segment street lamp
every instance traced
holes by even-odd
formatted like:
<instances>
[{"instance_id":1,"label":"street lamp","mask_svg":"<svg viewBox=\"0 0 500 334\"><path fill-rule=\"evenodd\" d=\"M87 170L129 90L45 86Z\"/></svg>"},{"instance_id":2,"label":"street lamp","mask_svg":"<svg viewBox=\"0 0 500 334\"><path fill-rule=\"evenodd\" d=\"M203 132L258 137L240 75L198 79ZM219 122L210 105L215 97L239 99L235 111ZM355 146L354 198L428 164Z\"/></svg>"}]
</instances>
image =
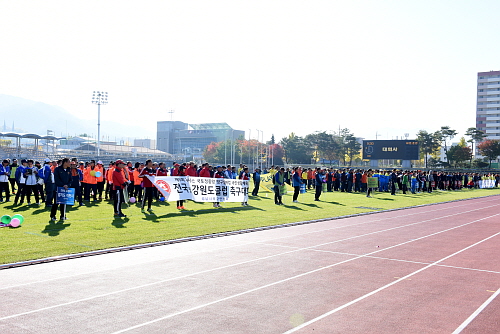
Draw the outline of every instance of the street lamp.
<instances>
[{"instance_id":1,"label":"street lamp","mask_svg":"<svg viewBox=\"0 0 500 334\"><path fill-rule=\"evenodd\" d=\"M259 167L259 161L260 163L260 167L262 167L262 162L261 158L262 158L260 150L259 152L260 141L261 135L263 139L263 131L258 129L257 130L257 137L258 135L257 142L257 167ZM261 148L262 150L262 147Z\"/></svg>"},{"instance_id":2,"label":"street lamp","mask_svg":"<svg viewBox=\"0 0 500 334\"><path fill-rule=\"evenodd\" d=\"M94 91L93 93L92 102L93 104L97 104L98 106L98 138L97 153L97 157L101 156L100 155L100 105L103 104L101 105L107 104L108 100L108 93L106 92Z\"/></svg>"}]
</instances>

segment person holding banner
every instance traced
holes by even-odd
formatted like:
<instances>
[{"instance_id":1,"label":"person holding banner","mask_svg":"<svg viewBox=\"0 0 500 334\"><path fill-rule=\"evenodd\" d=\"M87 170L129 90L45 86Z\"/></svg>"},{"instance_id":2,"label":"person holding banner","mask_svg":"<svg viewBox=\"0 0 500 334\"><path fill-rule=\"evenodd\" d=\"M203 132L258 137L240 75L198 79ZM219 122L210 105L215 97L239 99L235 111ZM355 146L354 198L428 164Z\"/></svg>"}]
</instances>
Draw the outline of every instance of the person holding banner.
<instances>
[{"instance_id":1,"label":"person holding banner","mask_svg":"<svg viewBox=\"0 0 500 334\"><path fill-rule=\"evenodd\" d=\"M56 167L54 170L54 181L56 189L59 187L67 190L70 186L71 183L70 162L69 158L63 158L60 166ZM58 206L60 206L60 220L66 220L66 204L58 204L56 199L55 205L54 203L51 209L50 218L52 221L56 221L56 214ZM55 199L58 196L55 194Z\"/></svg>"},{"instance_id":2,"label":"person holding banner","mask_svg":"<svg viewBox=\"0 0 500 334\"><path fill-rule=\"evenodd\" d=\"M153 190L154 186L147 176L154 177L156 173L155 172L152 167L153 163L151 159L148 159L145 166L140 173L139 178L141 177L144 188L144 194L142 199L141 212L145 213L144 207L147 200L148 207L147 211L151 213L153 212L151 207L153 199Z\"/></svg>"},{"instance_id":3,"label":"person holding banner","mask_svg":"<svg viewBox=\"0 0 500 334\"><path fill-rule=\"evenodd\" d=\"M178 170L177 171L177 175L175 176L186 176L186 170L184 166L179 166ZM184 200L178 200L177 203L177 209L180 210L185 210L184 204Z\"/></svg>"},{"instance_id":4,"label":"person holding banner","mask_svg":"<svg viewBox=\"0 0 500 334\"><path fill-rule=\"evenodd\" d=\"M127 216L121 212L121 205L124 201L124 195L123 190L128 186L130 182L125 177L122 171L125 167L125 163L121 160L117 160L115 163L115 168L113 172L112 177L114 193L114 217L121 217L125 218Z\"/></svg>"},{"instance_id":5,"label":"person holding banner","mask_svg":"<svg viewBox=\"0 0 500 334\"><path fill-rule=\"evenodd\" d=\"M240 178L242 180L249 180L251 176L249 172L249 168L248 167L244 167L243 171ZM246 201L244 202L242 202L242 206L248 206L248 202Z\"/></svg>"},{"instance_id":6,"label":"person holding banner","mask_svg":"<svg viewBox=\"0 0 500 334\"><path fill-rule=\"evenodd\" d=\"M367 178L367 196L365 197L371 198L372 196L370 195L374 188L378 188L378 177L373 177L374 174L372 169L368 169L367 174L366 172Z\"/></svg>"},{"instance_id":7,"label":"person holding banner","mask_svg":"<svg viewBox=\"0 0 500 334\"><path fill-rule=\"evenodd\" d=\"M216 171L213 177L216 178L225 178L225 175L223 171L222 170L222 166L217 166ZM213 207L217 208L221 208L220 202L214 202ZM241 163L240 166L242 166Z\"/></svg>"},{"instance_id":8,"label":"person holding banner","mask_svg":"<svg viewBox=\"0 0 500 334\"><path fill-rule=\"evenodd\" d=\"M282 196L283 194L286 190L284 182L284 175L285 169L282 167L274 176L275 184L274 188L275 196L274 200L276 205L284 205L282 201Z\"/></svg>"}]
</instances>

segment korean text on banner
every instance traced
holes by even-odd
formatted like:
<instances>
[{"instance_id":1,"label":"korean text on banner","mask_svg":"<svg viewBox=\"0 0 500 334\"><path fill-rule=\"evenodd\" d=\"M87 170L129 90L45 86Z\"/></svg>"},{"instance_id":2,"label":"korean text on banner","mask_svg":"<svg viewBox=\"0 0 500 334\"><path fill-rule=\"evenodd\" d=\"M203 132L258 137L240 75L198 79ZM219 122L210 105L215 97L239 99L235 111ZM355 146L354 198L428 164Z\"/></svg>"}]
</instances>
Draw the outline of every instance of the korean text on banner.
<instances>
[{"instance_id":1,"label":"korean text on banner","mask_svg":"<svg viewBox=\"0 0 500 334\"><path fill-rule=\"evenodd\" d=\"M74 205L75 190L74 188L70 188L66 189L62 187L57 187L57 194L56 203L59 204Z\"/></svg>"},{"instance_id":2,"label":"korean text on banner","mask_svg":"<svg viewBox=\"0 0 500 334\"><path fill-rule=\"evenodd\" d=\"M164 196L166 201L191 200L198 202L247 202L248 198L249 180L224 179L182 176L183 177L167 176L147 176L153 184Z\"/></svg>"},{"instance_id":3,"label":"korean text on banner","mask_svg":"<svg viewBox=\"0 0 500 334\"><path fill-rule=\"evenodd\" d=\"M378 188L379 184L378 186L378 177L368 177L368 181L367 186L369 188Z\"/></svg>"}]
</instances>

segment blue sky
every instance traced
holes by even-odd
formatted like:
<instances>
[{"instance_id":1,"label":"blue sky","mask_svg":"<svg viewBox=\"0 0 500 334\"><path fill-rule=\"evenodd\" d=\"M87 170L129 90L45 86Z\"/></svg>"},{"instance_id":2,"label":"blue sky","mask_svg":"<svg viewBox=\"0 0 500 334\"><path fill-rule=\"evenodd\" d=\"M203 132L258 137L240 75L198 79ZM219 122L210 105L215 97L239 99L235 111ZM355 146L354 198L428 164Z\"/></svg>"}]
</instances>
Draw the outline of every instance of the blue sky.
<instances>
[{"instance_id":1,"label":"blue sky","mask_svg":"<svg viewBox=\"0 0 500 334\"><path fill-rule=\"evenodd\" d=\"M4 1L0 3L0 42L2 46L0 92L59 106L84 119L97 119L97 109L91 102L92 90L104 90L109 92L109 104L102 108L102 122L113 120L144 128L144 137L155 137L156 121L170 120L169 110L174 110L173 119L190 123L226 121L235 128L250 132L255 139L258 129L263 131L265 141L274 133L277 139L294 132L301 136L317 130L328 131L349 128L355 135L369 139L394 139L408 133L413 137L418 130L435 131L446 124L463 134L467 128L475 125L476 80L478 71L500 70L500 1L421 1L175 1L49 1Z\"/></svg>"}]
</instances>

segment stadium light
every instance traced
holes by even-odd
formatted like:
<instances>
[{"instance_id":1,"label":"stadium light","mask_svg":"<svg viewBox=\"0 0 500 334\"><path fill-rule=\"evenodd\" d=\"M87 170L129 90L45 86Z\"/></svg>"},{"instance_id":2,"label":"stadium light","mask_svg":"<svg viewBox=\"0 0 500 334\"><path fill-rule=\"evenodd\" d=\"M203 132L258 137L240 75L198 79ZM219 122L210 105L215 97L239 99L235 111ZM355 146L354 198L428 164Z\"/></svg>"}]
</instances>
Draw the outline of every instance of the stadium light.
<instances>
[{"instance_id":1,"label":"stadium light","mask_svg":"<svg viewBox=\"0 0 500 334\"><path fill-rule=\"evenodd\" d=\"M94 91L93 94L92 99L92 103L98 105L98 134L97 153L97 157L101 156L100 155L100 105L103 105L108 103L108 92Z\"/></svg>"}]
</instances>

